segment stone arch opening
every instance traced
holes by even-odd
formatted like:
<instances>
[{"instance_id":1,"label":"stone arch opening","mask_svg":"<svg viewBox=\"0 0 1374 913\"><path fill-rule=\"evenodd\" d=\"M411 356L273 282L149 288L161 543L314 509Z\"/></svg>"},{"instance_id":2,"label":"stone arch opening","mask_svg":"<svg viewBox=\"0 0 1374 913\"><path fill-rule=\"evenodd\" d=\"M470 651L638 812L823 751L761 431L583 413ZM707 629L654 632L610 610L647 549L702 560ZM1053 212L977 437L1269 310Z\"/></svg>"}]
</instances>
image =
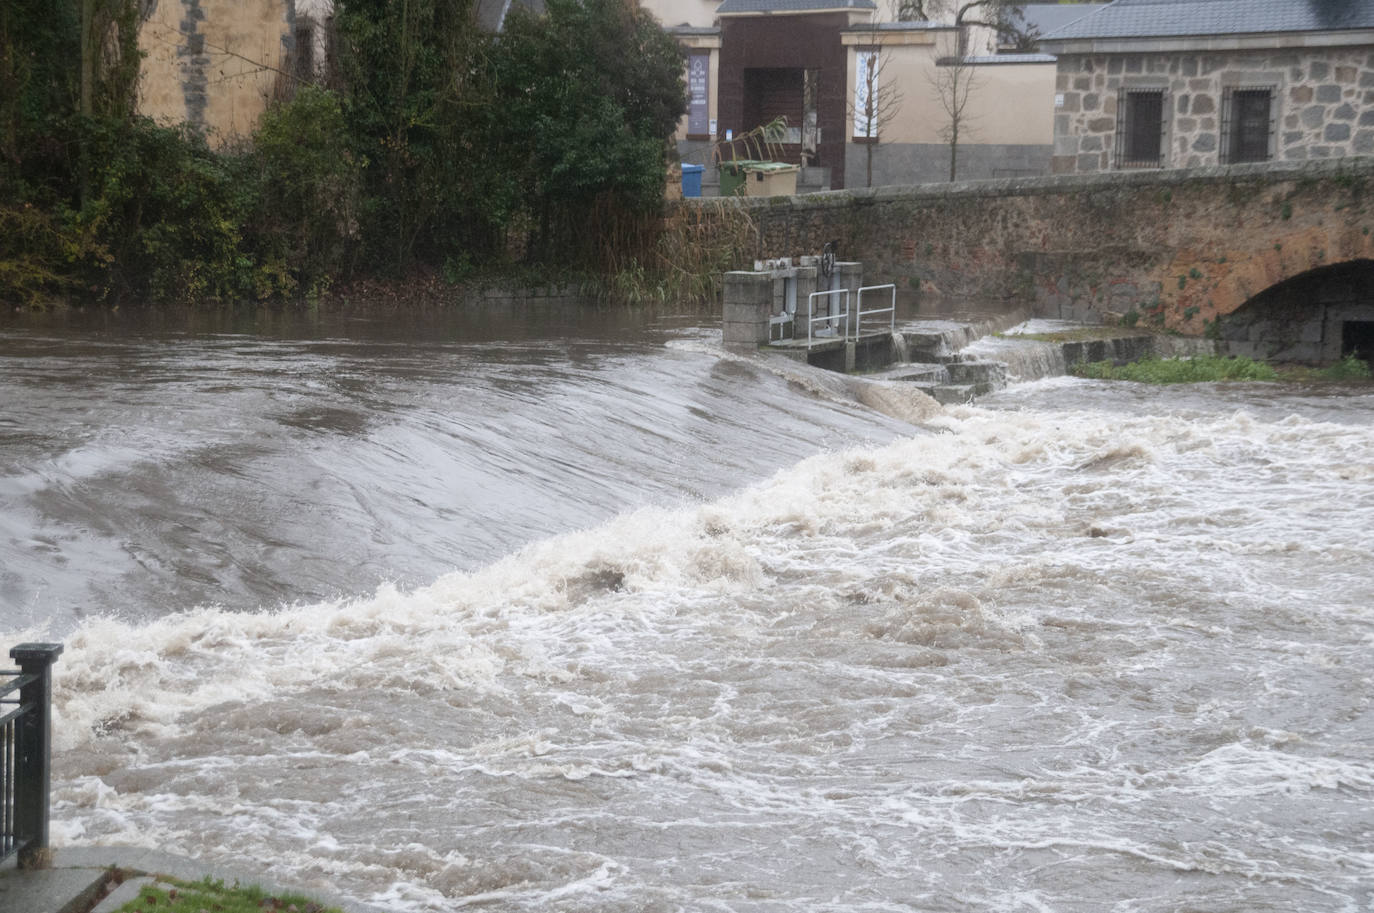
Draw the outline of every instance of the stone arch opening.
<instances>
[{"instance_id":1,"label":"stone arch opening","mask_svg":"<svg viewBox=\"0 0 1374 913\"><path fill-rule=\"evenodd\" d=\"M1271 286L1219 320L1218 329L1232 354L1276 361L1315 365L1331 363L1358 349L1361 358L1374 359L1374 260L1359 259L1312 269Z\"/></svg>"}]
</instances>

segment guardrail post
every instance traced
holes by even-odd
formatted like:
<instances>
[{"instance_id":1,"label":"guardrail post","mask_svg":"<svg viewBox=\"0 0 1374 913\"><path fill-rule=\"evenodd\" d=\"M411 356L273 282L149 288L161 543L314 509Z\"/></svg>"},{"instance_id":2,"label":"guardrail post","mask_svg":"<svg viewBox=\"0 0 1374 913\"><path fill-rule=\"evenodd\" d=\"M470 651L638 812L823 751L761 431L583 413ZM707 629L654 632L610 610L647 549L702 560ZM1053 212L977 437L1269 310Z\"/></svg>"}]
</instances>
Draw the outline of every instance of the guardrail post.
<instances>
[{"instance_id":1,"label":"guardrail post","mask_svg":"<svg viewBox=\"0 0 1374 913\"><path fill-rule=\"evenodd\" d=\"M21 868L45 868L51 863L48 851L49 817L52 665L63 651L63 645L54 643L25 643L12 648L9 655L20 666L21 674L34 677L20 689L21 704L32 709L19 719L16 733L15 808L15 834L27 842L19 852L18 863Z\"/></svg>"}]
</instances>

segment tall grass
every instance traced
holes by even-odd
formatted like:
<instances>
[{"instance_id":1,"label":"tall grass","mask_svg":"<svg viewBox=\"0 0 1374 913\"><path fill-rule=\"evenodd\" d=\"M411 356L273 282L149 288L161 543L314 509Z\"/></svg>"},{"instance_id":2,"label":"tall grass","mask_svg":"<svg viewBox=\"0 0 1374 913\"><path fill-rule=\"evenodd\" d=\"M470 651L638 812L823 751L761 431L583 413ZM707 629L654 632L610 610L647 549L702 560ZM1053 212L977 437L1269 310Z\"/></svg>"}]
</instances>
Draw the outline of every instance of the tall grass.
<instances>
[{"instance_id":1,"label":"tall grass","mask_svg":"<svg viewBox=\"0 0 1374 913\"><path fill-rule=\"evenodd\" d=\"M612 269L608 286L612 299L629 303L644 301L678 302L701 305L714 303L720 296L723 272L741 268L748 263L757 244L758 228L749 214L730 200L709 199L669 204L663 218L651 227L645 226L647 234L635 239L620 237L617 249L624 253Z\"/></svg>"}]
</instances>

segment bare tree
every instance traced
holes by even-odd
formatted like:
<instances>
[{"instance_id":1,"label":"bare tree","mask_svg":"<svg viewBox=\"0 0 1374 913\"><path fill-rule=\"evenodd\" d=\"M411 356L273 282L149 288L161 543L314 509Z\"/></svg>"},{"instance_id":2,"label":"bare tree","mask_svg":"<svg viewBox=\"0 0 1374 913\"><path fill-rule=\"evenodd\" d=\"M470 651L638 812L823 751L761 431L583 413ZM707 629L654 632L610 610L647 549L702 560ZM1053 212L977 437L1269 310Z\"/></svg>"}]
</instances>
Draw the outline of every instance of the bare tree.
<instances>
[{"instance_id":1,"label":"bare tree","mask_svg":"<svg viewBox=\"0 0 1374 913\"><path fill-rule=\"evenodd\" d=\"M893 0L896 6L895 17L900 21L945 21L952 11L953 24L961 30L961 43L970 27L990 28L996 35L999 44L1009 46L1017 51L1029 51L1034 47L1040 36L1037 28L1025 20L1023 8L1024 3L1019 0ZM967 53L968 49L961 44L960 53Z\"/></svg>"},{"instance_id":2,"label":"bare tree","mask_svg":"<svg viewBox=\"0 0 1374 913\"><path fill-rule=\"evenodd\" d=\"M891 73L891 54L879 48L859 48L856 57L856 80L854 97L847 102L848 113L853 125L853 137L864 142L866 157L866 186L872 187L874 147L880 143L885 127L893 121L899 111L903 97L894 74Z\"/></svg>"},{"instance_id":3,"label":"bare tree","mask_svg":"<svg viewBox=\"0 0 1374 913\"><path fill-rule=\"evenodd\" d=\"M945 115L945 121L939 132L949 147L949 181L957 180L958 148L961 138L966 138L970 130L970 117L967 108L976 87L976 68L969 58L962 54L938 59L929 80Z\"/></svg>"}]
</instances>

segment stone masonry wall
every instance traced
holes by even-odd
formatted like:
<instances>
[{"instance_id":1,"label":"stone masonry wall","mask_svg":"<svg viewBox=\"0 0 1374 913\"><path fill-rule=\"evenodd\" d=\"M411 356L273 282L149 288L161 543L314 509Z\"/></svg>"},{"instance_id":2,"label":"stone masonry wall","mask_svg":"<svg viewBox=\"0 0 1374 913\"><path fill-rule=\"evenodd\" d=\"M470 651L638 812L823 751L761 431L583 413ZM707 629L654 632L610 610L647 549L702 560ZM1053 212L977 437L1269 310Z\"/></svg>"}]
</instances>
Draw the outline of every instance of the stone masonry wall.
<instances>
[{"instance_id":1,"label":"stone masonry wall","mask_svg":"<svg viewBox=\"0 0 1374 913\"><path fill-rule=\"evenodd\" d=\"M919 289L923 294L1033 306L1039 315L1091 321L1118 321L1133 314L1142 326L1169 327L1190 336L1217 335L1221 319L1273 285L1320 268L1353 261L1374 261L1374 156L1314 162L1253 164L1190 170L1156 170L838 191L798 197L746 198L677 204L700 207L701 222L728 221L721 231L738 231L740 221L751 225L757 240L753 258L817 255L827 241L837 241L841 258L863 262L865 282Z\"/></svg>"},{"instance_id":2,"label":"stone masonry wall","mask_svg":"<svg viewBox=\"0 0 1374 913\"><path fill-rule=\"evenodd\" d=\"M1063 174L1105 171L1112 168L1119 93L1124 89L1165 89L1166 167L1200 167L1220 163L1222 101L1227 88L1273 86L1277 111L1273 160L1290 161L1374 153L1374 49L1366 47L1260 51L1111 55L1060 55L1056 91L1063 101L1055 109L1053 173Z\"/></svg>"}]
</instances>

